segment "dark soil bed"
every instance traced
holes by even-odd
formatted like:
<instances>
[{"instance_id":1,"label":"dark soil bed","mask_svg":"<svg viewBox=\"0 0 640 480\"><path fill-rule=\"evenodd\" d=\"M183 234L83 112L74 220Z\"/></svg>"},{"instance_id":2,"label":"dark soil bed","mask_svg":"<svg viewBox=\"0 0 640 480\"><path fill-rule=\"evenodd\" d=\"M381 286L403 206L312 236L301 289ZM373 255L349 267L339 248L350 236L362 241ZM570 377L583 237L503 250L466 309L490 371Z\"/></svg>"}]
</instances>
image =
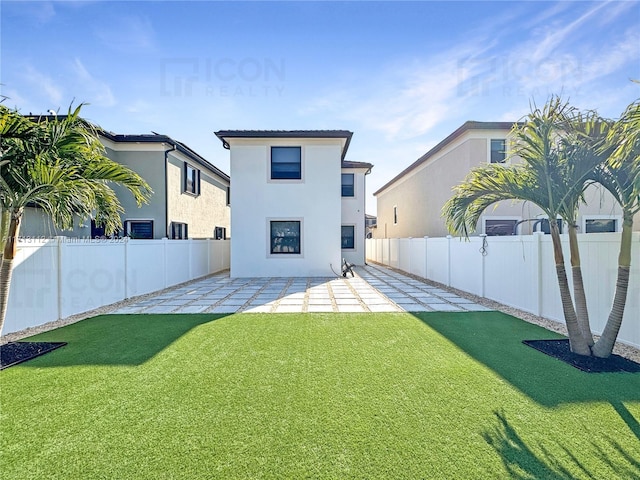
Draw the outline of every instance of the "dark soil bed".
<instances>
[{"instance_id":1,"label":"dark soil bed","mask_svg":"<svg viewBox=\"0 0 640 480\"><path fill-rule=\"evenodd\" d=\"M0 370L1 370L34 358L66 345L66 342L11 342L0 346Z\"/></svg>"},{"instance_id":2,"label":"dark soil bed","mask_svg":"<svg viewBox=\"0 0 640 480\"><path fill-rule=\"evenodd\" d=\"M568 338L559 340L523 340L523 343L550 356L565 362L576 368L589 373L608 373L623 372L636 373L640 372L640 364L615 354L605 359L574 354L570 350Z\"/></svg>"}]
</instances>

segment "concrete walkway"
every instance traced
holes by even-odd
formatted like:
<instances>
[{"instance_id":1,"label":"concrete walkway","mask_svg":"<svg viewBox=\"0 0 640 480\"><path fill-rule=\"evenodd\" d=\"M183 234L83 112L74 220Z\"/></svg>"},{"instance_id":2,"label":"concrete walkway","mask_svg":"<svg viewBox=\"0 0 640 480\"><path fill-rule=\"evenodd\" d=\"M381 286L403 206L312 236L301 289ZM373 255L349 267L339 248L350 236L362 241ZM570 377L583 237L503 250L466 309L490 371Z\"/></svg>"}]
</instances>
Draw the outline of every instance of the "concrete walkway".
<instances>
[{"instance_id":1,"label":"concrete walkway","mask_svg":"<svg viewBox=\"0 0 640 480\"><path fill-rule=\"evenodd\" d=\"M369 265L355 268L356 276L345 278L230 278L227 271L146 299L111 312L115 314L128 313L270 313L335 312L382 312L469 311L484 311L489 309L442 289L431 286L409 277L377 265Z\"/></svg>"}]
</instances>

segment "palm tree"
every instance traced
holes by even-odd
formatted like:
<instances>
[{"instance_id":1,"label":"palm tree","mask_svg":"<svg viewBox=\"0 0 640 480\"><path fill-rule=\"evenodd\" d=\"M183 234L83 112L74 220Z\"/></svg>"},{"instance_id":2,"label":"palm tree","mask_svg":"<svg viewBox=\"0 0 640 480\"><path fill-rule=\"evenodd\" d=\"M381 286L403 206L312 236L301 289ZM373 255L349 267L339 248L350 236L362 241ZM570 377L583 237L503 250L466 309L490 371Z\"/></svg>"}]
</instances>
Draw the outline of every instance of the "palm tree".
<instances>
[{"instance_id":1,"label":"palm tree","mask_svg":"<svg viewBox=\"0 0 640 480\"><path fill-rule=\"evenodd\" d=\"M622 233L618 261L618 269L615 294L611 310L606 325L600 338L592 349L595 356L606 358L611 355L622 321L626 302L630 271L633 218L640 210L640 100L636 100L626 110L620 119L613 124L601 149L608 154L608 161L600 166L595 172L594 179L604 186L614 197L621 207L623 212Z\"/></svg>"},{"instance_id":2,"label":"palm tree","mask_svg":"<svg viewBox=\"0 0 640 480\"><path fill-rule=\"evenodd\" d=\"M581 200L588 177L589 170L580 164L576 165L574 161L578 156L567 155L567 143L562 141L567 128L580 116L575 110L555 96L542 109L534 108L521 125L515 125L512 132L515 141L513 155L521 158L524 163L508 167L497 163L474 169L463 183L455 188L454 195L443 207L443 213L447 220L447 227L452 233L468 235L475 227L484 210L495 202L512 199L528 201L540 207L549 219L558 284L560 290L562 306L572 352L583 355L590 355L591 333L584 319L579 323L569 287L558 225L554 220L560 216L572 226L576 224L577 206ZM579 256L576 242L572 249L572 259L579 273ZM586 300L582 300L584 310L586 314ZM581 273L577 278L581 286Z\"/></svg>"},{"instance_id":3,"label":"palm tree","mask_svg":"<svg viewBox=\"0 0 640 480\"><path fill-rule=\"evenodd\" d=\"M107 231L117 231L121 223L120 214L124 211L110 184L120 184L131 192L139 205L147 201L152 193L148 184L136 173L104 156L104 150L95 127L79 117L83 104L74 109L70 108L66 116L33 120L22 116L18 112L0 105L0 234L0 244L3 253L0 271L0 333L5 321L12 272L20 226L25 207L32 204L39 206L49 215L56 226L64 229L72 227L75 215L83 219L95 215L96 223L104 226Z\"/></svg>"}]
</instances>

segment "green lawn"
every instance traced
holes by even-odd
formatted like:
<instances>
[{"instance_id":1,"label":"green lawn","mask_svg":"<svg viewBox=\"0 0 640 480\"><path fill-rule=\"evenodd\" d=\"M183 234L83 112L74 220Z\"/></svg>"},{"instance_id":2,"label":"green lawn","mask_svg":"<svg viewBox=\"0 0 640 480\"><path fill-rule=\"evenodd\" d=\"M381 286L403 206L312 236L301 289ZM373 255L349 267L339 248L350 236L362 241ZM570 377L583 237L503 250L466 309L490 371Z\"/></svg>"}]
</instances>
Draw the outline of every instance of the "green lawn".
<instances>
[{"instance_id":1,"label":"green lawn","mask_svg":"<svg viewBox=\"0 0 640 480\"><path fill-rule=\"evenodd\" d=\"M114 315L97 317L31 338L40 341L66 341L69 345L29 362L0 372L0 479L128 479L295 478L572 479L576 478L619 479L640 478L640 374L586 374L521 344L522 339L555 338L555 334L498 312L471 313L373 314Z\"/></svg>"}]
</instances>

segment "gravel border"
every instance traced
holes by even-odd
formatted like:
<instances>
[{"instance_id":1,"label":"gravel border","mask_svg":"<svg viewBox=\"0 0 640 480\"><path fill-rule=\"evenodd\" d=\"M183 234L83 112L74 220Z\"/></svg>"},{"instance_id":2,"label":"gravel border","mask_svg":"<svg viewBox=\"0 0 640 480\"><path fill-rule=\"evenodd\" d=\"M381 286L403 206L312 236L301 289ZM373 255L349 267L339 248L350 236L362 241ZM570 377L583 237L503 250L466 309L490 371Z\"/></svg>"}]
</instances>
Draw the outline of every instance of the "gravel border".
<instances>
[{"instance_id":1,"label":"gravel border","mask_svg":"<svg viewBox=\"0 0 640 480\"><path fill-rule=\"evenodd\" d=\"M0 337L0 345L71 324L95 316L108 313L135 303L208 278L222 274L228 270L218 272L166 288L162 290L130 298L122 301L58 320L4 335ZM398 269L370 261L369 263L386 268L429 285L449 291L459 296L491 309L503 312L533 324L538 325L548 330L567 336L566 326L562 323L544 318L516 308L510 307L494 301L414 275ZM640 363L640 350L620 342L616 342L613 353Z\"/></svg>"}]
</instances>

